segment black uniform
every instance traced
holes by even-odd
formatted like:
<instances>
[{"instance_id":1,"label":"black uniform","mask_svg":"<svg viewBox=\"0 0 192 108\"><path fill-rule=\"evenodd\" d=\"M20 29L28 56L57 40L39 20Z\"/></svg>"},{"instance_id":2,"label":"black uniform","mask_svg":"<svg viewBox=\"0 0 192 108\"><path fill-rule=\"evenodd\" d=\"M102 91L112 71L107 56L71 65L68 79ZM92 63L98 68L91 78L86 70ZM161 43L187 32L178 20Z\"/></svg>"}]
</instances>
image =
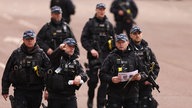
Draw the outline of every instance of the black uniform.
<instances>
[{"instance_id":1,"label":"black uniform","mask_svg":"<svg viewBox=\"0 0 192 108\"><path fill-rule=\"evenodd\" d=\"M10 57L6 65L2 79L2 94L8 94L10 85L12 84L14 88L14 96L15 101L14 106L17 106L14 108L39 108L41 103L42 97L42 91L44 88L44 77L45 73L50 67L50 63L49 59L42 49L41 50L37 44L36 43L34 49L30 51L28 51L27 47L23 44L22 43L21 47L15 50ZM38 69L38 72L33 69L36 65Z\"/></svg>"},{"instance_id":2,"label":"black uniform","mask_svg":"<svg viewBox=\"0 0 192 108\"><path fill-rule=\"evenodd\" d=\"M140 64L139 66L137 58L136 56L133 51L132 52L129 48L125 51L121 51L116 49L108 55L103 64L101 68L100 73L99 75L101 80L107 82L109 85L107 95L108 93L108 103L107 108L122 108L120 107L127 108L137 108L139 93L139 86L138 81L132 81L127 84L127 86L125 86L127 82L128 81L117 83L113 83L112 81L112 77L114 76L118 76L118 73L121 72L131 72L137 70L140 72L141 76L141 80L143 80L147 77L146 76L143 71L142 73L140 70L141 70ZM120 69L121 67L121 71Z\"/></svg>"},{"instance_id":3,"label":"black uniform","mask_svg":"<svg viewBox=\"0 0 192 108\"><path fill-rule=\"evenodd\" d=\"M95 16L88 21L84 27L83 32L82 30L81 41L82 45L87 51L87 56L89 64L89 71L87 71L88 77L89 75L88 86L89 86L88 93L89 102L92 103L94 96L94 92L98 82L98 69L100 68L101 64L105 58L113 48L114 44L114 32L112 24L109 22L107 17L105 16L102 20L97 18L96 16ZM102 104L104 105L106 90L107 87L106 83L101 82L99 89L98 88L97 105ZM90 52L93 48L99 52L99 59L96 58L92 56L91 52Z\"/></svg>"},{"instance_id":4,"label":"black uniform","mask_svg":"<svg viewBox=\"0 0 192 108\"><path fill-rule=\"evenodd\" d=\"M85 82L86 82L87 78L86 74L85 74L81 65L77 59L77 56L75 55L71 56L71 57L62 50L58 49L56 49L50 57L51 61L51 62L53 65L53 71L48 73L47 78L47 89L49 94L48 99L48 107L51 108L77 108L77 104L75 92L77 90L81 87L80 86L72 85L68 84L69 80L72 80L76 77L74 76L80 75L82 80Z\"/></svg>"},{"instance_id":5,"label":"black uniform","mask_svg":"<svg viewBox=\"0 0 192 108\"><path fill-rule=\"evenodd\" d=\"M58 6L61 7L62 11L62 16L68 24L70 23L71 19L71 17L70 16L74 14L75 14L75 6L71 0L51 0L50 7L50 8L54 6Z\"/></svg>"},{"instance_id":6,"label":"black uniform","mask_svg":"<svg viewBox=\"0 0 192 108\"><path fill-rule=\"evenodd\" d=\"M154 72L153 70L155 76L152 77L155 79L156 79L160 70L160 68L155 56L151 49L148 47L148 43L144 40L142 40L140 45L137 45L133 43L135 42L131 42L131 45L132 49L136 54L137 55L138 55L141 62L143 66L146 66L142 69L147 69L148 71L150 67L152 62L156 63L155 64L154 68ZM141 82L140 85L139 99L140 101L140 108L157 108L157 104L156 100L152 97L152 85L145 85L144 82L148 80L145 80Z\"/></svg>"},{"instance_id":7,"label":"black uniform","mask_svg":"<svg viewBox=\"0 0 192 108\"><path fill-rule=\"evenodd\" d=\"M54 20L50 19L52 20L50 22L45 24L41 29L37 35L37 42L42 49L43 49L46 53L49 48L51 48L53 50L57 48L62 42L63 44L64 39L69 38L74 38L75 40L75 37L69 26L63 19L58 23L57 24ZM79 50L80 49L76 48L76 52L75 53L79 55Z\"/></svg>"},{"instance_id":8,"label":"black uniform","mask_svg":"<svg viewBox=\"0 0 192 108\"><path fill-rule=\"evenodd\" d=\"M134 1L135 0L114 0L111 5L110 12L114 14L115 22L116 22L116 26L115 30L116 34L124 33L123 32L123 30L125 30L127 35L129 38L130 39L129 35L131 27L132 27L135 22L134 21L135 17L136 18L138 11L138 9ZM124 15L122 16L121 17L118 13L119 10L123 10L124 11Z\"/></svg>"}]
</instances>

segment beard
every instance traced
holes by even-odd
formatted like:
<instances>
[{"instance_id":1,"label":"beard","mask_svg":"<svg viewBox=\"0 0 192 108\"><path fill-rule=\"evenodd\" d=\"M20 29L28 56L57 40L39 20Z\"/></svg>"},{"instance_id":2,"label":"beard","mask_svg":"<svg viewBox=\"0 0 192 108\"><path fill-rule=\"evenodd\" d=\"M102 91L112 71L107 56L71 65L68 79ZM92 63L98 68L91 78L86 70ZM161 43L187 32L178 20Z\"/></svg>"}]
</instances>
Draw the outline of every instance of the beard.
<instances>
[{"instance_id":1,"label":"beard","mask_svg":"<svg viewBox=\"0 0 192 108\"><path fill-rule=\"evenodd\" d=\"M56 24L60 24L61 23L61 19L53 19L52 17L51 21Z\"/></svg>"},{"instance_id":2,"label":"beard","mask_svg":"<svg viewBox=\"0 0 192 108\"><path fill-rule=\"evenodd\" d=\"M139 44L142 42L139 40L134 40L134 43L138 45Z\"/></svg>"}]
</instances>

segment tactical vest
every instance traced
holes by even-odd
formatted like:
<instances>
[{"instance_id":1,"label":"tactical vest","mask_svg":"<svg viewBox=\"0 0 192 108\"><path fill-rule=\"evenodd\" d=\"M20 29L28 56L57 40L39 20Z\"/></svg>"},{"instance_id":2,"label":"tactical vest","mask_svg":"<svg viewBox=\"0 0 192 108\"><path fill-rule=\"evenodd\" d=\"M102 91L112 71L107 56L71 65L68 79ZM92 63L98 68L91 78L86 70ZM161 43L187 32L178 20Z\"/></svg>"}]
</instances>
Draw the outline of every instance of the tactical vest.
<instances>
[{"instance_id":1,"label":"tactical vest","mask_svg":"<svg viewBox=\"0 0 192 108\"><path fill-rule=\"evenodd\" d=\"M70 80L74 80L75 76L78 75L78 71L77 68L78 64L76 60L74 60L71 62L72 61L67 61L62 58L64 57L61 57L60 64L60 65L57 69L53 70L53 72L48 74L47 85L48 89L51 91L55 91L60 92L58 91L68 90L66 89L72 87L76 88L72 85L69 85L68 82Z\"/></svg>"},{"instance_id":2,"label":"tactical vest","mask_svg":"<svg viewBox=\"0 0 192 108\"><path fill-rule=\"evenodd\" d=\"M17 54L14 56L17 57L15 62L14 63L13 72L11 74L11 78L10 78L13 83L13 85L31 85L29 84L36 85L41 84L43 83L43 79L37 76L37 75L34 71L33 67L37 66L41 66L42 64L42 59L40 51L39 51L36 53L32 55L29 55L25 54L20 48L17 50Z\"/></svg>"},{"instance_id":3,"label":"tactical vest","mask_svg":"<svg viewBox=\"0 0 192 108\"><path fill-rule=\"evenodd\" d=\"M115 53L116 57L114 57L115 63L113 69L113 71L117 72L116 75L120 72L127 72L134 71L136 66L132 66L135 64L131 63L134 61L131 61L130 57L126 57L124 58L120 57L117 53L116 55ZM135 65L137 65L136 63Z\"/></svg>"},{"instance_id":4,"label":"tactical vest","mask_svg":"<svg viewBox=\"0 0 192 108\"><path fill-rule=\"evenodd\" d=\"M146 65L151 63L151 60L150 51L148 47L143 47L140 49L139 49L134 46L135 52L135 54L139 57L139 61L140 60Z\"/></svg>"},{"instance_id":5,"label":"tactical vest","mask_svg":"<svg viewBox=\"0 0 192 108\"><path fill-rule=\"evenodd\" d=\"M109 50L108 41L109 40L113 38L110 36L110 24L107 18L104 22L105 23L100 23L95 20L97 19L92 19L93 21L93 28L92 32L93 34L93 38L94 42L92 43L96 44L94 46L100 47L95 49L103 51Z\"/></svg>"},{"instance_id":6,"label":"tactical vest","mask_svg":"<svg viewBox=\"0 0 192 108\"><path fill-rule=\"evenodd\" d=\"M62 26L57 26L57 28L49 23L48 23L50 34L51 40L50 38L51 43L49 44L50 48L55 49L62 43L63 43L64 39L65 39L69 36L69 32L71 31L69 31L67 26L65 22L63 22Z\"/></svg>"},{"instance_id":7,"label":"tactical vest","mask_svg":"<svg viewBox=\"0 0 192 108\"><path fill-rule=\"evenodd\" d=\"M125 13L123 21L124 20L129 20L127 19L131 20L132 18L132 13L130 1L128 0L123 1L119 0L118 3L120 7L124 12Z\"/></svg>"}]
</instances>

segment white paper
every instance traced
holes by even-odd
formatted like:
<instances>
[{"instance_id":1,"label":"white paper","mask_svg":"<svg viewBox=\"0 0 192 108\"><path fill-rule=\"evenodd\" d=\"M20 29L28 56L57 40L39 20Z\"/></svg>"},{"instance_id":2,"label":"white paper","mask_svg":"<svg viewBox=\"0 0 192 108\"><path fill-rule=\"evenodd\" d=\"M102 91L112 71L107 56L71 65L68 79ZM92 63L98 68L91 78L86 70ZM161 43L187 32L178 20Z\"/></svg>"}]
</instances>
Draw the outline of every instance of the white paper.
<instances>
[{"instance_id":1,"label":"white paper","mask_svg":"<svg viewBox=\"0 0 192 108\"><path fill-rule=\"evenodd\" d=\"M138 73L138 70L134 70L136 71L126 72L119 72L118 75L119 76L121 77L121 82L129 81L127 80Z\"/></svg>"}]
</instances>

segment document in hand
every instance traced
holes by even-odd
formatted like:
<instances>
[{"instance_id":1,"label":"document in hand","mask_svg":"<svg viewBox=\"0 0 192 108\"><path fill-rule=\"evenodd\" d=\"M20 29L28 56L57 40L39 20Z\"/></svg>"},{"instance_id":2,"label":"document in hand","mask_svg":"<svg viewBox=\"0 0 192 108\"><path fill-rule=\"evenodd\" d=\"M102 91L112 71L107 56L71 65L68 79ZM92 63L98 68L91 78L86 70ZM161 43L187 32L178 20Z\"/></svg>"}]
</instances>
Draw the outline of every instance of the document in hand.
<instances>
[{"instance_id":1,"label":"document in hand","mask_svg":"<svg viewBox=\"0 0 192 108\"><path fill-rule=\"evenodd\" d=\"M129 81L127 80L138 73L138 70L134 70L136 71L126 72L120 72L119 71L118 76L120 76L121 80L121 82Z\"/></svg>"}]
</instances>

